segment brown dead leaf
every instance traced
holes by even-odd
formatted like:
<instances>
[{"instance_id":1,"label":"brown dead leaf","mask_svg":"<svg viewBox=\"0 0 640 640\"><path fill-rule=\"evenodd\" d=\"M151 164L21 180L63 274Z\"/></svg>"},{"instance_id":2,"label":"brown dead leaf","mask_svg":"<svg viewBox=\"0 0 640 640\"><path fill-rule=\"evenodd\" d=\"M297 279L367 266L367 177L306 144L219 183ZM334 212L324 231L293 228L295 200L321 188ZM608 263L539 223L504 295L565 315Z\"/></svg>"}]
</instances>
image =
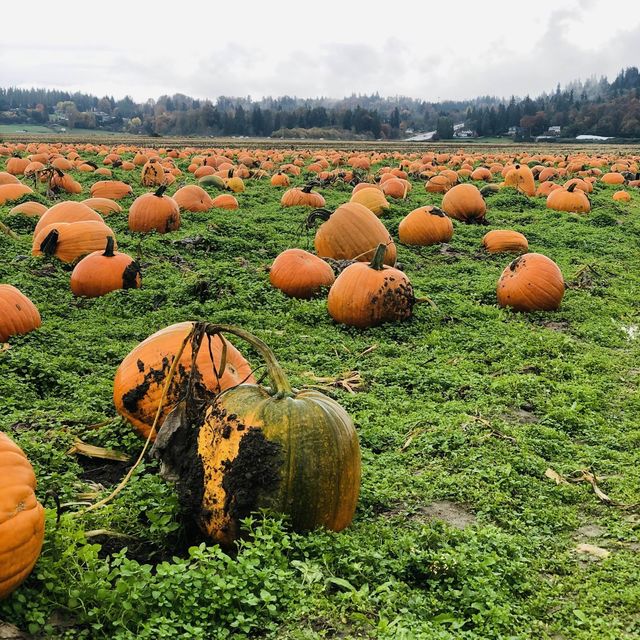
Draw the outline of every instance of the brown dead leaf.
<instances>
[{"instance_id":1,"label":"brown dead leaf","mask_svg":"<svg viewBox=\"0 0 640 640\"><path fill-rule=\"evenodd\" d=\"M87 456L87 457L111 460L123 462L129 461L130 457L124 453L88 444L78 439L74 443L67 452L68 455L73 455L77 454Z\"/></svg>"},{"instance_id":2,"label":"brown dead leaf","mask_svg":"<svg viewBox=\"0 0 640 640\"><path fill-rule=\"evenodd\" d=\"M423 428L416 428L409 432L404 443L400 449L402 452L406 451L414 439L426 430Z\"/></svg>"},{"instance_id":3,"label":"brown dead leaf","mask_svg":"<svg viewBox=\"0 0 640 640\"><path fill-rule=\"evenodd\" d=\"M341 388L354 395L358 391L363 387L364 383L359 372L357 371L346 371L336 377L322 377L316 376L311 372L307 372L304 374L318 384L318 386L325 387Z\"/></svg>"},{"instance_id":4,"label":"brown dead leaf","mask_svg":"<svg viewBox=\"0 0 640 640\"><path fill-rule=\"evenodd\" d=\"M8 343L4 343L0 344L0 352L4 352L9 350L11 349L11 345Z\"/></svg>"},{"instance_id":5,"label":"brown dead leaf","mask_svg":"<svg viewBox=\"0 0 640 640\"><path fill-rule=\"evenodd\" d=\"M551 479L555 481L557 485L566 484L570 483L560 474L551 468L547 468L544 474L546 477Z\"/></svg>"},{"instance_id":6,"label":"brown dead leaf","mask_svg":"<svg viewBox=\"0 0 640 640\"><path fill-rule=\"evenodd\" d=\"M594 545L586 544L580 544L575 547L575 552L581 554L586 554L596 558L601 559L607 558L611 554L608 550Z\"/></svg>"}]
</instances>

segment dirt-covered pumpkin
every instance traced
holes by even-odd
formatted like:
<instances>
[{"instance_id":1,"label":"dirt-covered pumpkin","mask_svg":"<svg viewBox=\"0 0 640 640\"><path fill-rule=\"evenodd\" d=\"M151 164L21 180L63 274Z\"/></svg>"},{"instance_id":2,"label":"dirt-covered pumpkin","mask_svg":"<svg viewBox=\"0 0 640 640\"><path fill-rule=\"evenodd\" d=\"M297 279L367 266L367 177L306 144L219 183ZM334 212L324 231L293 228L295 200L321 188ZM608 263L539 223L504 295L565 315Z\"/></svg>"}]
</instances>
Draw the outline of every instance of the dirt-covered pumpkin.
<instances>
[{"instance_id":1,"label":"dirt-covered pumpkin","mask_svg":"<svg viewBox=\"0 0 640 640\"><path fill-rule=\"evenodd\" d=\"M412 287L406 275L402 271L383 264L386 247L383 243L377 247L371 263L357 262L344 269L330 289L328 299L328 312L336 322L362 328L376 326L385 322L399 321L411 316L415 299Z\"/></svg>"},{"instance_id":2,"label":"dirt-covered pumpkin","mask_svg":"<svg viewBox=\"0 0 640 640\"><path fill-rule=\"evenodd\" d=\"M91 253L84 258L77 264L72 273L70 283L72 292L77 296L98 297L119 289L139 288L141 284L141 275L138 263L126 254L114 251L114 237L108 237L105 250Z\"/></svg>"},{"instance_id":3,"label":"dirt-covered pumpkin","mask_svg":"<svg viewBox=\"0 0 640 640\"><path fill-rule=\"evenodd\" d=\"M482 243L487 252L492 253L508 252L519 253L525 253L528 249L528 242L526 237L521 233L510 230L492 230L483 237Z\"/></svg>"},{"instance_id":4,"label":"dirt-covered pumpkin","mask_svg":"<svg viewBox=\"0 0 640 640\"><path fill-rule=\"evenodd\" d=\"M314 210L307 219L307 226L311 227L318 219L324 221L316 231L314 242L317 255L338 260L356 260L366 262L372 259L378 244L383 243L387 245L384 262L389 265L395 264L397 254L395 245L387 229L371 210L363 205L356 202L349 202L338 207L333 213L324 209Z\"/></svg>"},{"instance_id":5,"label":"dirt-covered pumpkin","mask_svg":"<svg viewBox=\"0 0 640 640\"><path fill-rule=\"evenodd\" d=\"M162 460L165 474L177 480L177 490L182 502L192 513L202 532L214 541L228 548L242 535L240 521L261 508L287 515L293 529L302 532L322 527L339 532L352 522L359 494L361 462L357 433L348 414L338 403L318 391L293 389L274 355L262 341L241 329L220 325L206 325L204 340L213 332L224 331L244 338L264 358L271 383L269 387L252 384L244 384L225 391L210 401L203 414L190 396L166 419L152 452Z\"/></svg>"},{"instance_id":6,"label":"dirt-covered pumpkin","mask_svg":"<svg viewBox=\"0 0 640 640\"><path fill-rule=\"evenodd\" d=\"M32 302L16 288L11 285L5 284L0 284L0 343L6 342L12 335L25 334L38 328L41 326L41 318L38 310Z\"/></svg>"},{"instance_id":7,"label":"dirt-covered pumpkin","mask_svg":"<svg viewBox=\"0 0 640 640\"><path fill-rule=\"evenodd\" d=\"M147 437L153 423L168 372L181 344L193 327L193 322L182 322L165 328L153 334L132 350L119 366L114 381L114 402L118 413L127 419L143 437ZM196 362L195 380L213 394L241 383L254 381L249 363L235 347L220 337L214 337L200 350ZM168 391L167 400L159 425L180 399L188 381L191 370L191 348L187 345Z\"/></svg>"},{"instance_id":8,"label":"dirt-covered pumpkin","mask_svg":"<svg viewBox=\"0 0 640 640\"><path fill-rule=\"evenodd\" d=\"M450 241L454 232L452 220L438 207L428 205L412 210L400 223L398 229L399 239L403 244L412 245L427 246Z\"/></svg>"},{"instance_id":9,"label":"dirt-covered pumpkin","mask_svg":"<svg viewBox=\"0 0 640 640\"><path fill-rule=\"evenodd\" d=\"M164 168L158 158L151 158L143 166L141 174L141 184L144 186L161 186L166 182Z\"/></svg>"},{"instance_id":10,"label":"dirt-covered pumpkin","mask_svg":"<svg viewBox=\"0 0 640 640\"><path fill-rule=\"evenodd\" d=\"M166 187L161 185L156 191L139 196L132 204L129 211L128 224L130 231L146 233L154 230L162 234L179 229L181 223L180 208L174 198L164 195Z\"/></svg>"},{"instance_id":11,"label":"dirt-covered pumpkin","mask_svg":"<svg viewBox=\"0 0 640 640\"><path fill-rule=\"evenodd\" d=\"M446 192L442 201L442 208L447 215L451 217L466 223L475 222L480 222L484 219L486 212L486 204L482 195L476 186L467 183L457 185Z\"/></svg>"},{"instance_id":12,"label":"dirt-covered pumpkin","mask_svg":"<svg viewBox=\"0 0 640 640\"><path fill-rule=\"evenodd\" d=\"M309 252L299 249L288 249L279 254L274 261L270 269L270 281L272 285L292 297L308 299L314 296L323 287L330 287L335 279L334 273L328 263Z\"/></svg>"},{"instance_id":13,"label":"dirt-covered pumpkin","mask_svg":"<svg viewBox=\"0 0 640 640\"><path fill-rule=\"evenodd\" d=\"M35 496L36 478L32 467L21 448L2 432L0 432L0 600L10 595L30 574L40 554L43 542L45 524L44 509Z\"/></svg>"},{"instance_id":14,"label":"dirt-covered pumpkin","mask_svg":"<svg viewBox=\"0 0 640 640\"><path fill-rule=\"evenodd\" d=\"M499 280L497 287L497 296L499 305L503 307L511 307L517 311L555 310L560 306L565 290L564 280L561 271L555 262L542 254L534 253L528 253L517 258L506 267Z\"/></svg>"}]
</instances>

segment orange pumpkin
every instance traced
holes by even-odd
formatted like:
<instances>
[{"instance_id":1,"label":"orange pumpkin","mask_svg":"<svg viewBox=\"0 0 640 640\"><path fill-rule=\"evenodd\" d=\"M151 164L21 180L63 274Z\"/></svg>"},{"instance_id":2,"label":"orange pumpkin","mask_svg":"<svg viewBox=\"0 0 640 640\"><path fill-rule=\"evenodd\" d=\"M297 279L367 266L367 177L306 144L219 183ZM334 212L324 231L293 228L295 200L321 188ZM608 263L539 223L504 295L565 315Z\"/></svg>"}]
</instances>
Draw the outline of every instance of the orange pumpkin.
<instances>
[{"instance_id":1,"label":"orange pumpkin","mask_svg":"<svg viewBox=\"0 0 640 640\"><path fill-rule=\"evenodd\" d=\"M84 256L105 247L109 236L114 236L113 231L102 221L82 221L73 223L61 222L50 224L41 229L34 237L32 248L32 255L37 256L43 254L56 257L64 262L71 263Z\"/></svg>"},{"instance_id":2,"label":"orange pumpkin","mask_svg":"<svg viewBox=\"0 0 640 640\"><path fill-rule=\"evenodd\" d=\"M44 509L35 496L36 478L32 467L24 453L15 443L0 431L0 600L10 595L30 574L40 554L44 538L45 520Z\"/></svg>"},{"instance_id":3,"label":"orange pumpkin","mask_svg":"<svg viewBox=\"0 0 640 640\"><path fill-rule=\"evenodd\" d=\"M16 288L7 284L0 284L0 343L6 342L10 336L29 333L41 326L41 318L37 309L33 303Z\"/></svg>"},{"instance_id":4,"label":"orange pumpkin","mask_svg":"<svg viewBox=\"0 0 640 640\"><path fill-rule=\"evenodd\" d=\"M33 190L28 186L21 183L14 184L10 184L0 185L0 205L4 205L6 203L20 198L26 194L33 193Z\"/></svg>"},{"instance_id":5,"label":"orange pumpkin","mask_svg":"<svg viewBox=\"0 0 640 640\"><path fill-rule=\"evenodd\" d=\"M151 158L148 162L144 164L141 175L141 184L144 186L159 186L165 183L165 175L164 168L157 158Z\"/></svg>"},{"instance_id":6,"label":"orange pumpkin","mask_svg":"<svg viewBox=\"0 0 640 640\"><path fill-rule=\"evenodd\" d=\"M556 263L544 255L536 253L527 253L516 259L503 271L497 286L497 294L498 302L501 307L511 307L518 311L554 310L559 307L563 297L565 289L562 273Z\"/></svg>"},{"instance_id":7,"label":"orange pumpkin","mask_svg":"<svg viewBox=\"0 0 640 640\"><path fill-rule=\"evenodd\" d=\"M468 223L482 221L486 213L486 204L478 188L471 184L459 184L447 191L444 196L442 202L442 208L447 215L458 220Z\"/></svg>"},{"instance_id":8,"label":"orange pumpkin","mask_svg":"<svg viewBox=\"0 0 640 640\"><path fill-rule=\"evenodd\" d=\"M235 197L229 194L221 194L212 200L212 208L220 208L230 210L234 210L239 208L239 205Z\"/></svg>"},{"instance_id":9,"label":"orange pumpkin","mask_svg":"<svg viewBox=\"0 0 640 640\"><path fill-rule=\"evenodd\" d=\"M492 230L483 237L482 243L484 248L490 253L510 252L519 253L525 253L528 249L528 242L525 236L521 233L509 230Z\"/></svg>"},{"instance_id":10,"label":"orange pumpkin","mask_svg":"<svg viewBox=\"0 0 640 640\"><path fill-rule=\"evenodd\" d=\"M72 273L70 284L72 292L77 296L92 297L100 297L112 291L122 289L139 288L141 284L141 275L139 265L129 255L114 251L114 237L108 237L105 251L97 251L88 255L77 264Z\"/></svg>"},{"instance_id":11,"label":"orange pumpkin","mask_svg":"<svg viewBox=\"0 0 640 640\"><path fill-rule=\"evenodd\" d=\"M558 189L551 191L547 197L546 207L553 210L580 213L588 213L590 210L590 202L585 193L581 190L576 188L576 184L574 183L567 188Z\"/></svg>"},{"instance_id":12,"label":"orange pumpkin","mask_svg":"<svg viewBox=\"0 0 640 640\"><path fill-rule=\"evenodd\" d=\"M413 210L400 222L398 229L399 239L404 244L410 245L427 246L450 241L454 231L452 221L442 210L437 207L427 205Z\"/></svg>"},{"instance_id":13,"label":"orange pumpkin","mask_svg":"<svg viewBox=\"0 0 640 640\"><path fill-rule=\"evenodd\" d=\"M134 201L129 210L128 225L131 231L146 233L154 230L162 234L179 229L181 222L180 210L176 200L163 194L167 186L161 186L157 191L140 196Z\"/></svg>"},{"instance_id":14,"label":"orange pumpkin","mask_svg":"<svg viewBox=\"0 0 640 640\"><path fill-rule=\"evenodd\" d=\"M316 192L312 191L312 186L308 185L302 188L293 188L286 191L282 196L281 201L281 205L285 207L296 206L307 206L319 208L325 206L325 200L323 196Z\"/></svg>"},{"instance_id":15,"label":"orange pumpkin","mask_svg":"<svg viewBox=\"0 0 640 640\"><path fill-rule=\"evenodd\" d=\"M167 376L173 360L193 324L189 322L182 322L165 328L155 333L134 348L118 367L114 382L114 401L117 412L130 422L143 437L147 437L154 420ZM232 344L218 336L199 350L196 362L196 379L213 394L245 382L249 384L255 382L249 363ZM158 424L162 425L164 419L181 398L190 376L192 355L191 345L187 343L169 389L164 407ZM220 371L223 358L225 362L224 371Z\"/></svg>"},{"instance_id":16,"label":"orange pumpkin","mask_svg":"<svg viewBox=\"0 0 640 640\"><path fill-rule=\"evenodd\" d=\"M104 181L100 181L93 184L90 191L92 197L97 197L108 198L114 200L119 200L125 197L132 195L133 192L131 186L121 181L109 180Z\"/></svg>"},{"instance_id":17,"label":"orange pumpkin","mask_svg":"<svg viewBox=\"0 0 640 640\"><path fill-rule=\"evenodd\" d=\"M333 284L335 277L332 269L325 261L306 251L299 249L288 249L278 255L271 266L270 273L270 281L272 285L292 297L306 299L313 297L323 287L328 287Z\"/></svg>"},{"instance_id":18,"label":"orange pumpkin","mask_svg":"<svg viewBox=\"0 0 640 640\"><path fill-rule=\"evenodd\" d=\"M177 190L173 197L174 201L178 204L179 208L184 211L201 212L210 210L213 206L213 201L207 192L201 187L197 185L187 185Z\"/></svg>"},{"instance_id":19,"label":"orange pumpkin","mask_svg":"<svg viewBox=\"0 0 640 640\"><path fill-rule=\"evenodd\" d=\"M350 201L358 203L363 205L372 211L375 215L380 216L387 210L390 208L389 202L386 200L385 195L377 186L369 186L353 191Z\"/></svg>"},{"instance_id":20,"label":"orange pumpkin","mask_svg":"<svg viewBox=\"0 0 640 640\"><path fill-rule=\"evenodd\" d=\"M412 287L407 277L402 271L383 264L386 248L386 244L380 244L375 251L374 257L370 263L356 262L342 271L329 291L328 302L328 312L336 322L360 328L376 326L385 322L398 321L410 317L415 300Z\"/></svg>"},{"instance_id":21,"label":"orange pumpkin","mask_svg":"<svg viewBox=\"0 0 640 640\"><path fill-rule=\"evenodd\" d=\"M324 209L319 209L313 212L307 219L307 227L311 226L318 218L324 221L316 232L314 242L317 255L338 260L347 260L370 261L374 255L378 244L382 243L388 246L385 255L385 263L389 265L395 264L397 254L395 245L387 229L371 210L356 202L349 202L338 207L333 213Z\"/></svg>"},{"instance_id":22,"label":"orange pumpkin","mask_svg":"<svg viewBox=\"0 0 640 640\"><path fill-rule=\"evenodd\" d=\"M40 218L34 230L34 235L38 234L42 229L48 225L59 222L67 222L92 221L103 222L102 218L99 214L84 203L73 201L63 201L49 208Z\"/></svg>"}]
</instances>

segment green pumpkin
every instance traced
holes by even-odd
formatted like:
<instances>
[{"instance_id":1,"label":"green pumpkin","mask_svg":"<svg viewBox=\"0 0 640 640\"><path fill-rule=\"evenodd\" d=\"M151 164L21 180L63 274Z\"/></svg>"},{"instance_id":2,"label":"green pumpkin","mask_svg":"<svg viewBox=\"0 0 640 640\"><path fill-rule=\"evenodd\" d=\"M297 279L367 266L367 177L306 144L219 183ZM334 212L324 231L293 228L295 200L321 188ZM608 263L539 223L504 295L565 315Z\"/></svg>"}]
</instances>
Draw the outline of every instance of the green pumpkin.
<instances>
[{"instance_id":1,"label":"green pumpkin","mask_svg":"<svg viewBox=\"0 0 640 640\"><path fill-rule=\"evenodd\" d=\"M209 174L211 175L206 175L199 178L198 183L203 187L212 186L221 189L225 189L226 187L224 181L221 177L215 175Z\"/></svg>"},{"instance_id":2,"label":"green pumpkin","mask_svg":"<svg viewBox=\"0 0 640 640\"><path fill-rule=\"evenodd\" d=\"M264 357L272 384L270 388L257 385L239 385L220 394L207 406L202 420L197 423L189 442L178 444L174 437L191 421L184 419L184 406L178 413L178 417L168 418L158 436L159 446L164 449L163 460L179 478L179 493L190 507L201 530L214 541L228 547L240 535L240 520L262 508L287 515L295 531L306 531L319 527L340 531L351 523L356 507L360 484L360 452L357 434L349 416L337 402L315 390L294 391L272 353L263 342L241 330L221 325L208 325L207 334L223 331L244 337Z\"/></svg>"}]
</instances>

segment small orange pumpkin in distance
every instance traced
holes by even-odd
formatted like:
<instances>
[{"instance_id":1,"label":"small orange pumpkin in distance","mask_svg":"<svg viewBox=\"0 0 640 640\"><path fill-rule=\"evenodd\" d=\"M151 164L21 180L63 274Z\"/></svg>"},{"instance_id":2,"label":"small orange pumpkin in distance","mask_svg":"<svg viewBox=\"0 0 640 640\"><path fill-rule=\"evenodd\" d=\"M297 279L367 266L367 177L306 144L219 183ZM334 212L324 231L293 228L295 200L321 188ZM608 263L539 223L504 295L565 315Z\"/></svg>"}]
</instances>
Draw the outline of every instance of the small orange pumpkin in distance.
<instances>
[{"instance_id":1,"label":"small orange pumpkin in distance","mask_svg":"<svg viewBox=\"0 0 640 640\"><path fill-rule=\"evenodd\" d=\"M99 181L93 184L90 190L91 196L94 197L106 198L114 200L119 200L133 194L131 186L121 181L113 180L107 180L105 181Z\"/></svg>"},{"instance_id":2,"label":"small orange pumpkin in distance","mask_svg":"<svg viewBox=\"0 0 640 640\"><path fill-rule=\"evenodd\" d=\"M141 287L141 275L138 263L126 254L114 251L114 237L108 237L105 252L99 251L89 254L78 263L72 272L70 284L72 292L77 296L92 297L99 297L115 290L137 288Z\"/></svg>"},{"instance_id":3,"label":"small orange pumpkin in distance","mask_svg":"<svg viewBox=\"0 0 640 640\"><path fill-rule=\"evenodd\" d=\"M143 437L147 437L154 421L166 378L176 353L193 326L193 322L182 322L165 328L155 333L142 342L127 355L118 368L114 382L114 402L117 412L130 422ZM245 382L251 384L255 382L249 363L231 343L218 336L211 339L210 349L207 343L198 353L196 365L198 371L197 378L210 392L216 393ZM187 343L169 389L164 407L158 425L162 425L165 418L182 397L190 376L192 355L191 345ZM220 372L223 358L225 362L224 371Z\"/></svg>"},{"instance_id":4,"label":"small orange pumpkin in distance","mask_svg":"<svg viewBox=\"0 0 640 640\"><path fill-rule=\"evenodd\" d=\"M171 197L164 195L167 186L162 186L154 192L141 195L134 201L129 210L128 224L130 231L146 233L154 230L162 234L179 229L181 222L180 210L177 202Z\"/></svg>"},{"instance_id":5,"label":"small orange pumpkin in distance","mask_svg":"<svg viewBox=\"0 0 640 640\"><path fill-rule=\"evenodd\" d=\"M404 244L410 245L427 246L450 241L454 233L453 224L450 218L438 207L428 205L412 210L400 223L398 228L399 240Z\"/></svg>"},{"instance_id":6,"label":"small orange pumpkin in distance","mask_svg":"<svg viewBox=\"0 0 640 640\"><path fill-rule=\"evenodd\" d=\"M534 253L529 253L516 258L503 272L498 282L497 289L498 304L502 307L511 307L518 311L555 310L560 306L565 290L564 280L561 271L555 262L542 254Z\"/></svg>"},{"instance_id":7,"label":"small orange pumpkin in distance","mask_svg":"<svg viewBox=\"0 0 640 640\"><path fill-rule=\"evenodd\" d=\"M212 204L212 208L220 208L228 210L235 210L239 208L238 200L233 196L229 194L221 194L213 199Z\"/></svg>"},{"instance_id":8,"label":"small orange pumpkin in distance","mask_svg":"<svg viewBox=\"0 0 640 640\"><path fill-rule=\"evenodd\" d=\"M12 335L25 334L31 332L41 326L41 318L38 310L32 302L16 288L7 284L0 284L0 343L5 343Z\"/></svg>"},{"instance_id":9,"label":"small orange pumpkin in distance","mask_svg":"<svg viewBox=\"0 0 640 640\"><path fill-rule=\"evenodd\" d=\"M613 194L613 200L618 201L622 201L627 202L631 200L631 196L630 195L627 191L621 190L622 191L618 191Z\"/></svg>"},{"instance_id":10,"label":"small orange pumpkin in distance","mask_svg":"<svg viewBox=\"0 0 640 640\"><path fill-rule=\"evenodd\" d=\"M24 453L15 443L0 431L0 600L10 595L30 574L40 554L44 537L45 520L44 509L35 496L36 478L32 467Z\"/></svg>"},{"instance_id":11,"label":"small orange pumpkin in distance","mask_svg":"<svg viewBox=\"0 0 640 640\"><path fill-rule=\"evenodd\" d=\"M518 232L509 230L492 230L483 237L482 243L484 248L490 253L510 252L519 253L525 253L528 249L528 242L526 237L522 234Z\"/></svg>"},{"instance_id":12,"label":"small orange pumpkin in distance","mask_svg":"<svg viewBox=\"0 0 640 640\"><path fill-rule=\"evenodd\" d=\"M201 212L207 211L212 208L213 204L212 200L208 193L201 187L197 185L187 185L175 191L173 198L182 211Z\"/></svg>"},{"instance_id":13,"label":"small orange pumpkin in distance","mask_svg":"<svg viewBox=\"0 0 640 640\"><path fill-rule=\"evenodd\" d=\"M279 254L274 261L270 270L270 281L272 285L292 297L306 299L313 297L323 287L330 287L335 279L333 271L328 263L316 256L306 251L294 248L286 250Z\"/></svg>"},{"instance_id":14,"label":"small orange pumpkin in distance","mask_svg":"<svg viewBox=\"0 0 640 640\"><path fill-rule=\"evenodd\" d=\"M336 322L360 328L377 326L385 322L399 321L410 317L415 301L412 287L406 275L398 269L383 264L386 248L386 244L379 244L370 263L356 262L342 271L331 288L328 297L328 312Z\"/></svg>"},{"instance_id":15,"label":"small orange pumpkin in distance","mask_svg":"<svg viewBox=\"0 0 640 640\"><path fill-rule=\"evenodd\" d=\"M451 217L466 223L478 222L484 219L486 212L486 204L482 195L476 186L467 183L456 185L446 192L442 201L442 208L447 215Z\"/></svg>"}]
</instances>

